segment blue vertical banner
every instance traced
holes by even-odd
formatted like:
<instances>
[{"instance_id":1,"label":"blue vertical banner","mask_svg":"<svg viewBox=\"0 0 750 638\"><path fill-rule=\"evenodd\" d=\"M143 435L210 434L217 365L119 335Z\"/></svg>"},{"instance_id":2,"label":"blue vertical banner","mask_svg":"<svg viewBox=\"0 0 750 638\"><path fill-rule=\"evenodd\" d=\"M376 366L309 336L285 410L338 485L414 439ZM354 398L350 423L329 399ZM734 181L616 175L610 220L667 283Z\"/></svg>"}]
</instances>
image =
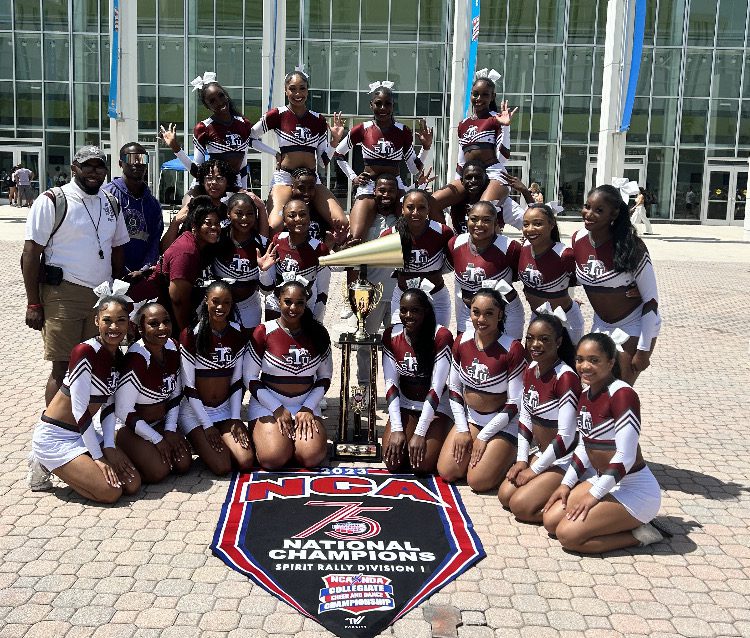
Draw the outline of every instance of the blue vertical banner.
<instances>
[{"instance_id":1,"label":"blue vertical banner","mask_svg":"<svg viewBox=\"0 0 750 638\"><path fill-rule=\"evenodd\" d=\"M633 109L641 62L644 39L646 11L646 0L636 0L635 5L633 28L633 40L631 52L630 67L627 89L619 132L625 132L629 129Z\"/></svg>"},{"instance_id":2,"label":"blue vertical banner","mask_svg":"<svg viewBox=\"0 0 750 638\"><path fill-rule=\"evenodd\" d=\"M471 89L476 68L477 54L480 26L480 10L481 0L466 0L470 5L470 38L468 50L467 78L464 107L464 119L468 114L470 102Z\"/></svg>"},{"instance_id":3,"label":"blue vertical banner","mask_svg":"<svg viewBox=\"0 0 750 638\"><path fill-rule=\"evenodd\" d=\"M119 118L118 105L119 63L119 45L120 21L119 0L113 0L112 21L111 55L110 74L110 82L108 106L108 115L111 119L115 119Z\"/></svg>"}]
</instances>

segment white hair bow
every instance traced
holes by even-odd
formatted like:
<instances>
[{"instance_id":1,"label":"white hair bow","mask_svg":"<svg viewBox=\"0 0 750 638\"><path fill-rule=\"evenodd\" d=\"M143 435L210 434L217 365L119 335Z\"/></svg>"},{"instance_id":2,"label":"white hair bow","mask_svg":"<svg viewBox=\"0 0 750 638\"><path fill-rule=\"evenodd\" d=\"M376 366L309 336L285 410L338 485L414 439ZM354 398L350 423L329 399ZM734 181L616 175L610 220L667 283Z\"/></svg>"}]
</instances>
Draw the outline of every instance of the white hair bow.
<instances>
[{"instance_id":1,"label":"white hair bow","mask_svg":"<svg viewBox=\"0 0 750 638\"><path fill-rule=\"evenodd\" d=\"M537 315L547 314L548 315L552 315L558 318L563 326L566 328L570 328L565 311L559 306L553 309L549 301L547 301L542 305L538 307L535 311Z\"/></svg>"},{"instance_id":2,"label":"white hair bow","mask_svg":"<svg viewBox=\"0 0 750 638\"><path fill-rule=\"evenodd\" d=\"M619 328L615 328L612 332L608 331L599 329L594 330L594 332L605 334L609 336L615 344L616 348L619 353L624 351L622 346L630 337L626 332Z\"/></svg>"},{"instance_id":3,"label":"white hair bow","mask_svg":"<svg viewBox=\"0 0 750 638\"><path fill-rule=\"evenodd\" d=\"M612 185L619 189L622 198L625 203L627 203L630 196L636 196L640 191L638 183L634 181L631 181L623 177L621 178L612 178Z\"/></svg>"},{"instance_id":4,"label":"white hair bow","mask_svg":"<svg viewBox=\"0 0 750 638\"><path fill-rule=\"evenodd\" d=\"M386 81L378 81L371 83L368 85L371 93L377 89L382 87L385 88L390 89L394 86L394 82L389 81L385 80Z\"/></svg>"},{"instance_id":5,"label":"white hair bow","mask_svg":"<svg viewBox=\"0 0 750 638\"><path fill-rule=\"evenodd\" d=\"M427 296L430 301L433 300L431 292L435 287L435 286L429 279L417 277L416 278L408 279L406 282L406 289L418 289L424 292Z\"/></svg>"},{"instance_id":6,"label":"white hair bow","mask_svg":"<svg viewBox=\"0 0 750 638\"><path fill-rule=\"evenodd\" d=\"M237 279L235 278L222 278L215 280L203 280L203 287L207 289L212 285L218 281L222 281L226 283L231 286L236 283Z\"/></svg>"},{"instance_id":7,"label":"white hair bow","mask_svg":"<svg viewBox=\"0 0 750 638\"><path fill-rule=\"evenodd\" d=\"M294 68L295 73L299 73L300 74L304 77L306 81L309 81L309 77L308 73L304 70L304 66L300 66L295 66L295 70Z\"/></svg>"},{"instance_id":8,"label":"white hair bow","mask_svg":"<svg viewBox=\"0 0 750 638\"><path fill-rule=\"evenodd\" d=\"M303 287L307 288L310 282L307 279L300 275L295 271L287 271L282 274L282 283L284 284L293 281L300 283Z\"/></svg>"},{"instance_id":9,"label":"white hair bow","mask_svg":"<svg viewBox=\"0 0 750 638\"><path fill-rule=\"evenodd\" d=\"M563 212L564 211L564 207L560 205L558 201L551 201L546 203L546 207L547 205L552 210L555 215L557 215Z\"/></svg>"},{"instance_id":10,"label":"white hair bow","mask_svg":"<svg viewBox=\"0 0 750 638\"><path fill-rule=\"evenodd\" d=\"M93 291L97 298L97 303L92 307L97 308L101 302L102 299L108 296L115 296L120 298L129 303L133 303L132 299L125 295L130 287L128 283L118 279L115 279L111 286L108 281L103 282L94 288Z\"/></svg>"},{"instance_id":11,"label":"white hair bow","mask_svg":"<svg viewBox=\"0 0 750 638\"><path fill-rule=\"evenodd\" d=\"M129 315L130 320L135 322L136 318L140 312L142 308L148 304L156 302L157 298L149 299L133 303L133 311Z\"/></svg>"},{"instance_id":12,"label":"white hair bow","mask_svg":"<svg viewBox=\"0 0 750 638\"><path fill-rule=\"evenodd\" d=\"M216 81L217 76L215 72L206 71L202 76L198 76L189 83L193 86L193 92L197 90L201 90L208 84Z\"/></svg>"},{"instance_id":13,"label":"white hair bow","mask_svg":"<svg viewBox=\"0 0 750 638\"><path fill-rule=\"evenodd\" d=\"M474 74L476 79L484 78L488 79L494 83L502 77L494 68L489 70L486 68L482 68Z\"/></svg>"},{"instance_id":14,"label":"white hair bow","mask_svg":"<svg viewBox=\"0 0 750 638\"><path fill-rule=\"evenodd\" d=\"M487 289L491 289L496 291L507 301L506 295L513 291L513 287L504 280L503 279L495 280L490 279L486 279L482 281L481 288Z\"/></svg>"}]
</instances>

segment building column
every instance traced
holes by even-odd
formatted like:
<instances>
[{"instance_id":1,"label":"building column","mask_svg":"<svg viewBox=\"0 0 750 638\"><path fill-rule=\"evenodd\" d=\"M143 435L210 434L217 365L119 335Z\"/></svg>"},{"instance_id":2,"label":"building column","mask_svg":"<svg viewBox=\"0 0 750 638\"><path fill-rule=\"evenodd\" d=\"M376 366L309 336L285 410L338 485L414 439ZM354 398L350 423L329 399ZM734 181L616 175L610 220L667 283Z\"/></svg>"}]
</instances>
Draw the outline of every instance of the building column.
<instances>
[{"instance_id":1,"label":"building column","mask_svg":"<svg viewBox=\"0 0 750 638\"><path fill-rule=\"evenodd\" d=\"M450 89L451 101L448 138L449 142L447 170L445 180L450 183L457 161L459 148L457 128L460 123L464 118L464 101L467 77L467 67L468 45L471 35L469 20L469 0L458 0L454 5L454 17L451 68L451 80Z\"/></svg>"},{"instance_id":2,"label":"building column","mask_svg":"<svg viewBox=\"0 0 750 638\"><path fill-rule=\"evenodd\" d=\"M118 151L124 144L138 140L137 39L137 3L133 0L121 0L119 4L119 58L117 118L110 118L111 177L122 175L118 162ZM114 20L114 1L109 1L109 19L110 47L112 47L113 38L112 36ZM110 59L113 52L110 48Z\"/></svg>"},{"instance_id":3,"label":"building column","mask_svg":"<svg viewBox=\"0 0 750 638\"><path fill-rule=\"evenodd\" d=\"M284 79L286 72L285 49L286 21L286 4L284 0L263 0L263 21L264 25L261 62L262 72L262 108L264 113L274 106L279 106L285 104L284 85ZM261 187L264 198L267 193L276 163L275 158L264 152L261 156ZM273 147L277 147L276 139L263 140Z\"/></svg>"}]
</instances>

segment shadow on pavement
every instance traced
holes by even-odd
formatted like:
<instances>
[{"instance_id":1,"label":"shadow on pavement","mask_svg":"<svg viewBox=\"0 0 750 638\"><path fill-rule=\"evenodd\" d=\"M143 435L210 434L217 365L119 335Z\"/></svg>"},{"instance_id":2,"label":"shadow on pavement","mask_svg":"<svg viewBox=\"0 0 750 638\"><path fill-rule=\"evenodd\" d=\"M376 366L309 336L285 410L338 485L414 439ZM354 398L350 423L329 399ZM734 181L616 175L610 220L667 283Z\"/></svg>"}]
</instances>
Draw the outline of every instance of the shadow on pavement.
<instances>
[{"instance_id":1,"label":"shadow on pavement","mask_svg":"<svg viewBox=\"0 0 750 638\"><path fill-rule=\"evenodd\" d=\"M725 482L712 476L693 470L685 469L650 461L648 465L663 489L680 491L684 493L697 495L716 500L727 500L737 498L743 493L750 491L746 486L732 482Z\"/></svg>"}]
</instances>

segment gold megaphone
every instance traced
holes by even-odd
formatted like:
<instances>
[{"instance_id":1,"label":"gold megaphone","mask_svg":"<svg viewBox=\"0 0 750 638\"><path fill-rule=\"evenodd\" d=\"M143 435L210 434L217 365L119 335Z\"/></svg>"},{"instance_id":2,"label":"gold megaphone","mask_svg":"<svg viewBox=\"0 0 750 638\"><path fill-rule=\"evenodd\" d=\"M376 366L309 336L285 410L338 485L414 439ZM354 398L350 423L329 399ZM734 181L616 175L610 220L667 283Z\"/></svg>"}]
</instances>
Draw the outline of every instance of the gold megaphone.
<instances>
[{"instance_id":1,"label":"gold megaphone","mask_svg":"<svg viewBox=\"0 0 750 638\"><path fill-rule=\"evenodd\" d=\"M386 266L403 267L405 262L404 253L401 237L397 231L393 233L340 251L320 258L319 262L321 266L335 266L358 267L362 265L386 267Z\"/></svg>"}]
</instances>

